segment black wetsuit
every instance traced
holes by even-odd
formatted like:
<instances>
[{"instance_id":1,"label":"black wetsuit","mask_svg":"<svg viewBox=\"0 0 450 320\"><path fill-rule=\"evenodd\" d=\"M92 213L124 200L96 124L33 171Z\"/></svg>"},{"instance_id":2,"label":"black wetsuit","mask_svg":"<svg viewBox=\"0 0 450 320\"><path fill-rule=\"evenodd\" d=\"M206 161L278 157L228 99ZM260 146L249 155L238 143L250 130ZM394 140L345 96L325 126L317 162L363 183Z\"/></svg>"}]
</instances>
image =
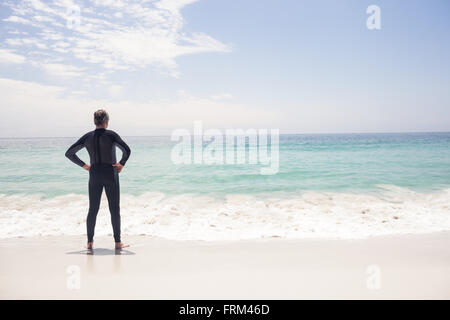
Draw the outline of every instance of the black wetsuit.
<instances>
[{"instance_id":1,"label":"black wetsuit","mask_svg":"<svg viewBox=\"0 0 450 320\"><path fill-rule=\"evenodd\" d=\"M120 242L120 193L119 180L117 168L112 166L116 162L116 146L120 148L123 154L120 163L124 166L130 155L131 151L127 144L122 140L118 134L113 131L104 129L98 129L89 132L82 137L68 149L65 155L73 162L81 167L86 164L75 154L85 146L89 154L91 166L89 173L89 210L87 218L87 231L88 243L93 241L96 219L100 204L102 192L104 187L107 196L111 218L115 242Z\"/></svg>"}]
</instances>

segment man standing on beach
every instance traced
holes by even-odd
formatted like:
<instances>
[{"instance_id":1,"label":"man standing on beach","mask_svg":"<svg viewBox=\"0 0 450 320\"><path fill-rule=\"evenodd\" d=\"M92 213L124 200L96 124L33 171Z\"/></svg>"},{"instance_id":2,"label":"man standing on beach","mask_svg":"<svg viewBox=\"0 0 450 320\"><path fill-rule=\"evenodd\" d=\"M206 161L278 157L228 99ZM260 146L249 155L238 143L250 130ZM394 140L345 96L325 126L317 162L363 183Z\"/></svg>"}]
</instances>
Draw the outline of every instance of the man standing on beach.
<instances>
[{"instance_id":1,"label":"man standing on beach","mask_svg":"<svg viewBox=\"0 0 450 320\"><path fill-rule=\"evenodd\" d=\"M102 192L104 187L107 197L110 211L115 243L115 249L121 249L129 246L121 243L120 218L120 194L119 179L118 175L122 170L131 153L129 146L122 140L118 134L113 131L107 129L109 122L109 115L105 110L101 109L94 113L94 121L96 129L87 133L83 136L66 151L65 156L73 162L89 172L89 209L87 219L87 235L88 239L87 246L88 249L93 249L93 242L94 232L97 214L99 209ZM84 147L87 149L90 159L90 166L83 161L75 154ZM116 146L122 150L122 159L116 163Z\"/></svg>"}]
</instances>

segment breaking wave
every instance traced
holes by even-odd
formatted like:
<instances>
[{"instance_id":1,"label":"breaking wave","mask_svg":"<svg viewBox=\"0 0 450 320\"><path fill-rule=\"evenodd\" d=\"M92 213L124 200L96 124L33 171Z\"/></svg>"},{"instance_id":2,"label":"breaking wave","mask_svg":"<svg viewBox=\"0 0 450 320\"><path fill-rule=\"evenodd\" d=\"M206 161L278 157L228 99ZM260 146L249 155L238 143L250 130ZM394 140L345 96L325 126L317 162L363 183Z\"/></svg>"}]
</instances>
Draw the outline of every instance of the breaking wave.
<instances>
[{"instance_id":1,"label":"breaking wave","mask_svg":"<svg viewBox=\"0 0 450 320\"><path fill-rule=\"evenodd\" d=\"M147 235L176 240L233 240L275 237L284 238L334 238L353 239L374 236L413 233L423 233L450 230L450 189L429 193L421 193L393 186L383 186L383 191L371 194L363 194L328 192L305 192L273 196L229 195L219 199L214 197L190 195L189 194L173 196L160 193L147 193L139 196L121 195L122 235ZM88 197L83 195L71 194L47 199L38 195L0 195L0 238L58 235L85 235L85 221L88 208ZM110 235L112 231L106 198L103 194L101 207L97 219L96 236Z\"/></svg>"}]
</instances>

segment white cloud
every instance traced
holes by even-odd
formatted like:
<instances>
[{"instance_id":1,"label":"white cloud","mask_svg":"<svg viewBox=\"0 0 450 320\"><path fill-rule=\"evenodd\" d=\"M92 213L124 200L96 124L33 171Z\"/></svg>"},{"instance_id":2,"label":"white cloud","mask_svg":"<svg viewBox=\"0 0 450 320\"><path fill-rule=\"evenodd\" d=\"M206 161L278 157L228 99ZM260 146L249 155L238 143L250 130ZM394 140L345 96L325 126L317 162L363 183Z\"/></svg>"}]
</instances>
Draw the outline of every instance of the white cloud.
<instances>
[{"instance_id":1,"label":"white cloud","mask_svg":"<svg viewBox=\"0 0 450 320\"><path fill-rule=\"evenodd\" d=\"M8 22L19 23L27 25L36 25L31 21L14 15L7 18L3 19L3 21Z\"/></svg>"},{"instance_id":2,"label":"white cloud","mask_svg":"<svg viewBox=\"0 0 450 320\"><path fill-rule=\"evenodd\" d=\"M21 64L25 62L26 60L27 59L23 56L16 54L9 50L1 49L0 50L0 64Z\"/></svg>"},{"instance_id":3,"label":"white cloud","mask_svg":"<svg viewBox=\"0 0 450 320\"><path fill-rule=\"evenodd\" d=\"M124 92L124 87L120 85L111 85L108 89L108 91L112 98L119 98Z\"/></svg>"},{"instance_id":4,"label":"white cloud","mask_svg":"<svg viewBox=\"0 0 450 320\"><path fill-rule=\"evenodd\" d=\"M231 50L229 46L210 36L201 32L196 32L189 34L183 31L184 19L180 11L185 6L198 0L169 0L149 1L127 0L95 0L85 1L81 8L80 25L74 30L69 30L66 26L67 19L78 18L68 9L77 3L70 0L55 0L45 3L39 0L26 0L17 2L8 2L4 5L9 6L14 14L3 20L8 23L13 23L16 28L22 24L34 26L34 31L29 38L40 39L43 43L38 48L50 56L59 57L63 56L68 60L77 60L81 63L99 65L108 70L132 70L149 67L153 67L161 72L178 77L176 58L183 55L205 52L226 52ZM23 39L11 38L6 40L6 44L16 47L27 42ZM21 54L27 55L27 49L23 47ZM63 41L69 45L62 47L58 45Z\"/></svg>"},{"instance_id":5,"label":"white cloud","mask_svg":"<svg viewBox=\"0 0 450 320\"><path fill-rule=\"evenodd\" d=\"M105 107L111 114L111 128L119 128L124 135L169 134L174 128L184 128L191 129L194 120L202 120L205 126L212 128L245 128L249 127L260 128L268 127L271 122L278 118L277 114L251 106L224 101L218 101L208 98L192 96L186 93L181 94L170 100L155 100L146 102L134 101L121 101L111 96L111 100L86 98L83 91L77 91L69 92L60 86L50 86L34 83L0 78L0 96L2 96L2 108L0 108L0 136L75 136L92 127L91 118L92 112L100 106Z\"/></svg>"},{"instance_id":6,"label":"white cloud","mask_svg":"<svg viewBox=\"0 0 450 320\"><path fill-rule=\"evenodd\" d=\"M8 39L4 42L7 44L11 47L32 46L36 46L37 48L42 50L47 49L47 45L39 39L35 38L27 37L29 38L14 38ZM21 48L17 48L17 50L21 50ZM29 56L29 52L27 52L28 54Z\"/></svg>"},{"instance_id":7,"label":"white cloud","mask_svg":"<svg viewBox=\"0 0 450 320\"><path fill-rule=\"evenodd\" d=\"M42 63L37 65L44 70L44 71L53 76L62 77L78 77L83 75L84 74L83 69L80 68L75 66L62 64L58 63Z\"/></svg>"},{"instance_id":8,"label":"white cloud","mask_svg":"<svg viewBox=\"0 0 450 320\"><path fill-rule=\"evenodd\" d=\"M24 31L15 30L12 30L8 31L8 34L15 35L28 35L28 33Z\"/></svg>"},{"instance_id":9,"label":"white cloud","mask_svg":"<svg viewBox=\"0 0 450 320\"><path fill-rule=\"evenodd\" d=\"M213 100L217 100L232 99L233 97L233 95L228 93L219 93L217 94L211 95L211 97Z\"/></svg>"}]
</instances>

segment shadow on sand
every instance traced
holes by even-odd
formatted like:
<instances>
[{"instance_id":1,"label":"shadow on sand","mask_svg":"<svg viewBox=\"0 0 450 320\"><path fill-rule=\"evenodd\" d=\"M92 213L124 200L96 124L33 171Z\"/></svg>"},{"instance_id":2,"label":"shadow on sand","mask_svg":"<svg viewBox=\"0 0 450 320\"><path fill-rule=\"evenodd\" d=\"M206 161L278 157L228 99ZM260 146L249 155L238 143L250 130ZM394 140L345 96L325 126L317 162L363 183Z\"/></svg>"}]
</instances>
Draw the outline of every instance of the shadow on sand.
<instances>
[{"instance_id":1,"label":"shadow on sand","mask_svg":"<svg viewBox=\"0 0 450 320\"><path fill-rule=\"evenodd\" d=\"M76 254L83 255L97 255L101 256L112 255L135 255L135 253L131 251L122 249L123 250L119 250L100 248L95 248L91 250L86 249L79 251L68 252L65 254L76 255Z\"/></svg>"}]
</instances>

